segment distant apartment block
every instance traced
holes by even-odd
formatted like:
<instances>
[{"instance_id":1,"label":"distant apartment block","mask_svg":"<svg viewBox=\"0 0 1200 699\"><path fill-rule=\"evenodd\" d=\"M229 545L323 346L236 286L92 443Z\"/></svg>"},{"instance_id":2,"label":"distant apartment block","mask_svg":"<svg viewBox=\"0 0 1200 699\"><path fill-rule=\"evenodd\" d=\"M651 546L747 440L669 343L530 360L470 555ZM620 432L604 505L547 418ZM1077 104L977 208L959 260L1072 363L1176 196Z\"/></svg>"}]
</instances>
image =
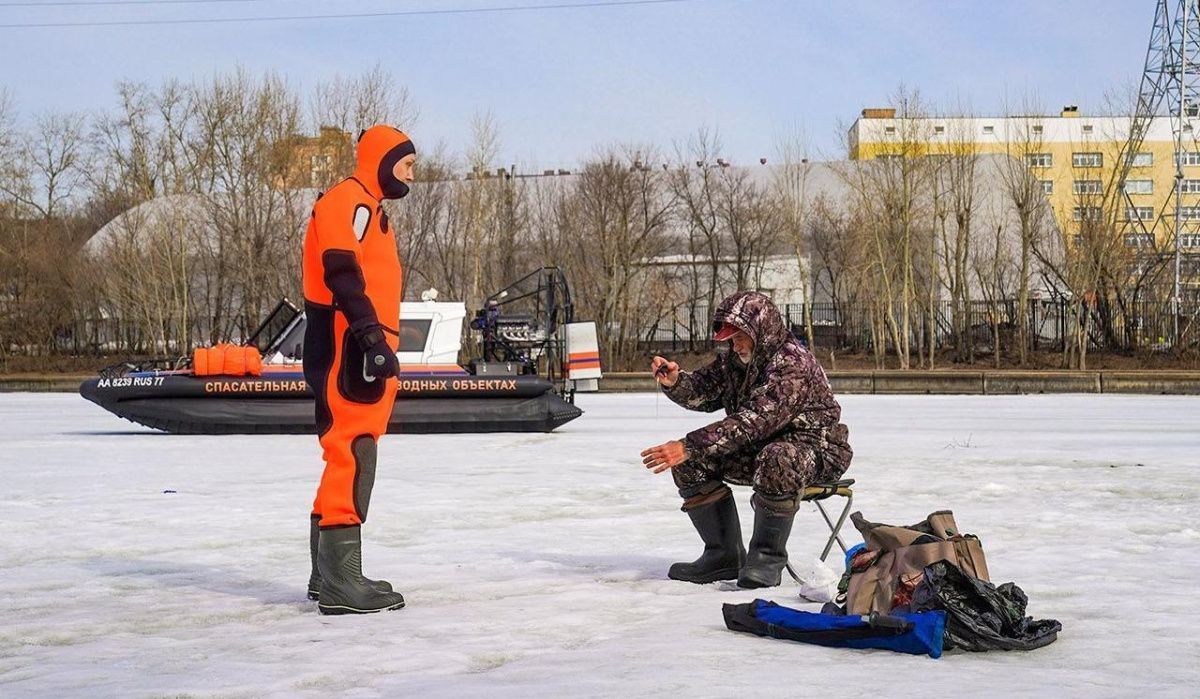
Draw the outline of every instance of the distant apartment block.
<instances>
[{"instance_id":1,"label":"distant apartment block","mask_svg":"<svg viewBox=\"0 0 1200 699\"><path fill-rule=\"evenodd\" d=\"M1180 120L1163 117L1152 119L1141 144L1131 153L1128 145L1133 118L1120 116L1085 116L1074 107L1066 107L1057 115L989 117L924 117L917 119L897 118L895 109L865 109L848 131L849 157L859 161L910 153L935 155L963 151L964 144L980 154L1004 154L1021 159L1036 176L1061 228L1075 232L1085 223L1115 218L1131 245L1144 243L1149 235L1166 245L1174 229L1175 127ZM1186 140L1195 145L1183 153L1181 169L1181 248L1200 253L1200 155L1200 117L1187 116L1182 124ZM1191 136L1194 121L1197 136Z\"/></svg>"}]
</instances>

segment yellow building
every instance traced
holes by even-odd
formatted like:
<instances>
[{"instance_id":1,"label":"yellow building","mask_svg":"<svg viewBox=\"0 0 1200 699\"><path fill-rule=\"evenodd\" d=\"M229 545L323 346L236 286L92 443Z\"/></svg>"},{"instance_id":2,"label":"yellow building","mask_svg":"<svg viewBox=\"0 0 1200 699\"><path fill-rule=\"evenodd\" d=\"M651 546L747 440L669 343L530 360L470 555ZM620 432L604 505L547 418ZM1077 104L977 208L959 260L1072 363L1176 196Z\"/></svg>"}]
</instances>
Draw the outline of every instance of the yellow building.
<instances>
[{"instance_id":1,"label":"yellow building","mask_svg":"<svg viewBox=\"0 0 1200 699\"><path fill-rule=\"evenodd\" d=\"M1109 210L1122 225L1127 242L1132 245L1148 244L1147 235L1153 236L1160 250L1173 246L1174 215L1175 147L1172 118L1152 119L1140 146L1128 157L1132 117L1087 116L1070 106L1055 116L962 117L896 118L896 109L865 109L848 131L849 158L857 159L960 152L1007 154L1025 162L1038 179L1063 231L1078 231L1082 221L1107 219ZM1181 249L1200 251L1200 142L1184 155L1181 218L1184 230L1180 237ZM1191 134L1191 117L1184 124L1185 134ZM1125 173L1122 165L1127 156L1131 161ZM1122 173L1127 197L1120 190ZM1200 119L1194 119L1198 135L1200 131Z\"/></svg>"}]
</instances>

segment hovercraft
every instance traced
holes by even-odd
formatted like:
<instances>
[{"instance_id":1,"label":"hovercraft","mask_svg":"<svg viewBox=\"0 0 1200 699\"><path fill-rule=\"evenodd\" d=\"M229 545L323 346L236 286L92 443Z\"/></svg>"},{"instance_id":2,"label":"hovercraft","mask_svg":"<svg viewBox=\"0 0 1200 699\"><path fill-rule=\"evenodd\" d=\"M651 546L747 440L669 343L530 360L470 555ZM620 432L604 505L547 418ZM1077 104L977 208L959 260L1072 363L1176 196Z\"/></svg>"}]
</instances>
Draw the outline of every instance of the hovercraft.
<instances>
[{"instance_id":1,"label":"hovercraft","mask_svg":"<svg viewBox=\"0 0 1200 699\"><path fill-rule=\"evenodd\" d=\"M594 322L572 323L573 310L565 280L558 268L543 268L488 298L469 326L480 336L483 355L465 367L457 363L466 311L463 303L436 302L436 292L425 292L423 301L401 303L399 360L401 373L388 433L549 432L583 414L573 403L576 391L595 390L600 370ZM314 400L301 368L305 314L284 298L244 345L237 347L237 361L214 367L201 349L188 358L114 365L81 385L80 395L114 414L144 426L175 434L279 434L316 433Z\"/></svg>"}]
</instances>

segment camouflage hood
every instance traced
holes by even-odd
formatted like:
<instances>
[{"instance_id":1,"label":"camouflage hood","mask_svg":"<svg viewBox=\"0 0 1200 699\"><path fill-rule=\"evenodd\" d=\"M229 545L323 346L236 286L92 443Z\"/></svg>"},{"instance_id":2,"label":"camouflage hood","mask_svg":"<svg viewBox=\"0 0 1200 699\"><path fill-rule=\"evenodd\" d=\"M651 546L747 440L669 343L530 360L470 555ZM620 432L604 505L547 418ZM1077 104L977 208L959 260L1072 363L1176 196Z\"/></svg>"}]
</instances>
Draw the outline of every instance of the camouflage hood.
<instances>
[{"instance_id":1,"label":"camouflage hood","mask_svg":"<svg viewBox=\"0 0 1200 699\"><path fill-rule=\"evenodd\" d=\"M747 333L755 342L749 374L758 374L772 357L784 346L791 337L781 313L769 297L757 291L740 291L726 298L718 307L714 314L713 321L714 328L723 323L728 323Z\"/></svg>"}]
</instances>

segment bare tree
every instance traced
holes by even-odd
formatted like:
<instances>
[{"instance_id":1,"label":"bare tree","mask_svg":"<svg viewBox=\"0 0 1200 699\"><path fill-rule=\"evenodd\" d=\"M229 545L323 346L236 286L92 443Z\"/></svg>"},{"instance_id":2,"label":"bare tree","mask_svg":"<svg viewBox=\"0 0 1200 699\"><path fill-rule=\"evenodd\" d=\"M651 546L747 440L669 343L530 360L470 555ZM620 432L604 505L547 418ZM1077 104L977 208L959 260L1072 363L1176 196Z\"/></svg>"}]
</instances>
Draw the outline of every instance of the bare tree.
<instances>
[{"instance_id":1,"label":"bare tree","mask_svg":"<svg viewBox=\"0 0 1200 699\"><path fill-rule=\"evenodd\" d=\"M1057 288L1064 290L1073 310L1068 317L1071 342L1064 342L1064 363L1075 368L1086 369L1088 349L1093 340L1094 320L1105 317L1109 294L1105 288L1105 280L1121 274L1118 270L1127 269L1127 253L1121 233L1124 223L1123 190L1124 186L1122 162L1127 158L1128 139L1109 134L1099 140L1085 133L1080 141L1072 143L1074 177L1070 210L1061 213L1056 235L1034 243L1033 251ZM1101 323L1101 333L1107 332Z\"/></svg>"},{"instance_id":2,"label":"bare tree","mask_svg":"<svg viewBox=\"0 0 1200 699\"><path fill-rule=\"evenodd\" d=\"M1146 167L1153 163L1154 151L1142 149L1145 131L1131 124L1128 129L1119 128L1123 121L1116 121L1104 136L1122 144L1114 168L1117 187L1114 206L1114 232L1125 244L1113 251L1112 261L1102 269L1100 284L1102 300L1097 316L1105 342L1137 350L1148 340L1152 342L1172 333L1164 328L1154 328L1145 316L1147 310L1157 311L1169 307L1174 314L1173 268L1176 231L1176 187L1183 188L1185 181L1177 178L1159 210L1145 204L1156 182L1147 180ZM1134 114L1140 97L1136 88L1130 84L1125 89L1105 94L1105 111L1116 114ZM1185 150L1192 152L1200 150L1200 135L1185 127L1181 134ZM1188 206L1181 205L1178 210L1181 233L1185 235L1193 217ZM1182 343L1171 343L1175 352L1181 351ZM1187 267L1183 267L1185 284Z\"/></svg>"},{"instance_id":3,"label":"bare tree","mask_svg":"<svg viewBox=\"0 0 1200 699\"><path fill-rule=\"evenodd\" d=\"M404 268L406 296L415 297L414 292L430 285L444 292L447 288L440 280L433 266L433 247L437 239L439 228L446 216L453 189L453 170L444 146L439 144L423 152L418 162L415 182L410 195L404 200L403 207L390 216L391 224L396 233L399 255Z\"/></svg>"},{"instance_id":4,"label":"bare tree","mask_svg":"<svg viewBox=\"0 0 1200 699\"><path fill-rule=\"evenodd\" d=\"M24 188L18 181L24 174L21 159L20 136L16 126L16 102L7 88L0 88L0 195L3 195L0 212L12 215L18 202L9 192Z\"/></svg>"},{"instance_id":5,"label":"bare tree","mask_svg":"<svg viewBox=\"0 0 1200 699\"><path fill-rule=\"evenodd\" d=\"M926 118L927 110L919 92L901 86L892 98L898 109L887 140L887 151L871 161L837 168L852 192L853 205L865 213L863 220L874 258L867 271L872 277L876 294L872 301L882 340L884 326L896 351L901 369L909 369L911 358L912 315L916 286L915 254L919 241L921 194L928 185L931 170L927 157L931 126Z\"/></svg>"},{"instance_id":6,"label":"bare tree","mask_svg":"<svg viewBox=\"0 0 1200 699\"><path fill-rule=\"evenodd\" d=\"M1005 143L1007 158L1001 162L999 169L1002 182L1017 216L1019 231L1019 248L1020 262L1017 277L1017 332L1018 360L1021 365L1027 364L1030 344L1030 283L1035 241L1041 233L1048 210L1046 186L1052 187L1054 182L1040 178L1040 168L1049 166L1051 154L1046 151L1042 122L1034 115L1041 112L1028 96L1017 111L1007 107Z\"/></svg>"},{"instance_id":7,"label":"bare tree","mask_svg":"<svg viewBox=\"0 0 1200 699\"><path fill-rule=\"evenodd\" d=\"M864 319L857 316L855 311L863 305L867 294L869 258L868 236L861 220L862 212L842 205L823 194L815 197L809 219L807 237L811 242L813 265L813 292L823 294L829 298L834 310L833 319L835 326L843 331L855 331ZM859 349L857 332L843 340L855 349Z\"/></svg>"},{"instance_id":8,"label":"bare tree","mask_svg":"<svg viewBox=\"0 0 1200 699\"><path fill-rule=\"evenodd\" d=\"M14 166L23 174L12 180L0 179L0 187L5 187L4 192L19 206L26 207L42 219L52 219L59 215L62 211L80 191L84 179L86 150L84 116L72 113L45 113L36 118L33 129L18 146Z\"/></svg>"},{"instance_id":9,"label":"bare tree","mask_svg":"<svg viewBox=\"0 0 1200 699\"><path fill-rule=\"evenodd\" d=\"M952 299L954 307L956 349L959 361L972 361L974 357L972 322L972 288L970 273L973 225L975 219L977 194L977 172L979 164L979 148L965 121L958 121L949 145L945 171L948 180L949 204L955 227L955 236L948 250L952 263L949 272Z\"/></svg>"},{"instance_id":10,"label":"bare tree","mask_svg":"<svg viewBox=\"0 0 1200 699\"><path fill-rule=\"evenodd\" d=\"M309 101L309 114L312 125L319 131L327 126L336 132L323 146L322 156L328 151L333 151L333 161L325 168L326 178L319 186L326 187L339 180L354 169L355 161L354 145L360 132L376 124L388 124L412 131L419 118L419 109L413 96L407 87L397 83L394 76L379 62L370 70L358 76L335 75L331 80L316 84ZM343 138L340 134L350 134L350 139Z\"/></svg>"},{"instance_id":11,"label":"bare tree","mask_svg":"<svg viewBox=\"0 0 1200 699\"><path fill-rule=\"evenodd\" d=\"M646 292L644 285L651 279L644 261L663 253L675 201L668 193L668 183L660 171L632 166L636 149L613 147L602 151L584 166L575 186L578 255L573 256L567 267L577 289L576 303L600 328L602 350L617 363L625 362L633 353L643 319L660 315L662 298Z\"/></svg>"},{"instance_id":12,"label":"bare tree","mask_svg":"<svg viewBox=\"0 0 1200 699\"><path fill-rule=\"evenodd\" d=\"M718 218L721 228L727 239L732 267L732 279L735 290L756 288L761 277L763 261L776 249L779 242L782 216L778 199L769 191L753 182L748 171L720 165L716 189Z\"/></svg>"},{"instance_id":13,"label":"bare tree","mask_svg":"<svg viewBox=\"0 0 1200 699\"><path fill-rule=\"evenodd\" d=\"M298 95L278 76L252 77L243 70L190 85L168 82L155 92L137 86L121 86L123 112L96 121L97 142L111 167L99 174L94 185L99 196L134 202L149 201L144 211L135 209L106 228L108 238L91 247L99 254L126 260L110 273L113 296L136 308L154 342L162 348L182 346L197 337L210 341L244 337L280 296L298 296L300 237L312 195L278 187L293 166L296 150L283 147L300 128ZM122 278L129 269L137 273L133 279Z\"/></svg>"},{"instance_id":14,"label":"bare tree","mask_svg":"<svg viewBox=\"0 0 1200 699\"><path fill-rule=\"evenodd\" d=\"M776 139L776 154L780 162L775 174L774 183L775 191L780 203L781 229L796 258L804 291L804 317L806 338L810 348L815 348L813 325L813 300L814 290L809 235L810 230L807 220L811 213L810 189L809 184L812 166L809 162L809 147L806 135L801 129L797 129Z\"/></svg>"},{"instance_id":15,"label":"bare tree","mask_svg":"<svg viewBox=\"0 0 1200 699\"><path fill-rule=\"evenodd\" d=\"M466 248L463 252L470 261L469 280L466 298L470 307L478 306L482 301L486 286L484 262L488 254L485 244L491 222L488 215L492 211L494 198L499 194L499 178L493 179L491 169L499 153L500 145L499 129L494 116L490 111L474 114L472 121L472 142L466 158L474 182L462 189L463 199L464 223L466 227Z\"/></svg>"},{"instance_id":16,"label":"bare tree","mask_svg":"<svg viewBox=\"0 0 1200 699\"><path fill-rule=\"evenodd\" d=\"M196 241L204 236L194 226L203 216L188 197L212 187L205 174L207 152L197 147L189 132L195 119L193 91L176 81L167 81L157 91L140 84L118 84L119 110L98 116L93 123L93 146L99 167L93 169L89 178L93 199L101 203L100 210L127 211L108 224L105 237L88 247L88 253L97 257L89 267L97 277L89 281L94 288L103 290L108 309L96 309L139 324L139 336L147 337L160 351L191 341L193 325L190 313ZM160 206L137 206L164 196L175 198Z\"/></svg>"},{"instance_id":17,"label":"bare tree","mask_svg":"<svg viewBox=\"0 0 1200 699\"><path fill-rule=\"evenodd\" d=\"M1020 248L1011 241L1005 216L998 210L993 210L986 218L988 229L985 235L974 247L971 252L972 258L971 263L979 289L987 308L987 320L990 327L994 368L1000 368L1004 343L1000 328L1011 324L1008 301L1012 298L1012 285L1018 270L1013 260L1013 251Z\"/></svg>"},{"instance_id":18,"label":"bare tree","mask_svg":"<svg viewBox=\"0 0 1200 699\"><path fill-rule=\"evenodd\" d=\"M692 285L696 291L691 298L704 300L702 305L692 301L689 311L689 331L694 335L696 327L706 327L708 318L715 308L721 282L720 265L725 252L725 243L718 206L718 155L721 149L719 133L702 128L684 144L676 144L676 165L668 171L669 181L673 196L679 202L682 225L687 234L687 244Z\"/></svg>"},{"instance_id":19,"label":"bare tree","mask_svg":"<svg viewBox=\"0 0 1200 699\"><path fill-rule=\"evenodd\" d=\"M209 336L213 341L239 335L244 337L280 296L296 294L299 277L299 254L302 225L308 219L298 191L273 187L269 183L282 181L291 167L296 150L277 147L300 129L298 96L280 77L269 74L257 81L242 70L195 87L190 91L195 118L191 131L190 150L202 153L202 181L212 182L202 198L212 236L203 240L202 264L206 267L205 307L211 311Z\"/></svg>"},{"instance_id":20,"label":"bare tree","mask_svg":"<svg viewBox=\"0 0 1200 699\"><path fill-rule=\"evenodd\" d=\"M74 227L68 217L80 193L85 168L86 146L82 115L45 113L36 117L28 130L17 128L12 99L0 93L0 182L0 306L0 344L14 343L35 353L56 347L60 330L70 322L72 310Z\"/></svg>"}]
</instances>

